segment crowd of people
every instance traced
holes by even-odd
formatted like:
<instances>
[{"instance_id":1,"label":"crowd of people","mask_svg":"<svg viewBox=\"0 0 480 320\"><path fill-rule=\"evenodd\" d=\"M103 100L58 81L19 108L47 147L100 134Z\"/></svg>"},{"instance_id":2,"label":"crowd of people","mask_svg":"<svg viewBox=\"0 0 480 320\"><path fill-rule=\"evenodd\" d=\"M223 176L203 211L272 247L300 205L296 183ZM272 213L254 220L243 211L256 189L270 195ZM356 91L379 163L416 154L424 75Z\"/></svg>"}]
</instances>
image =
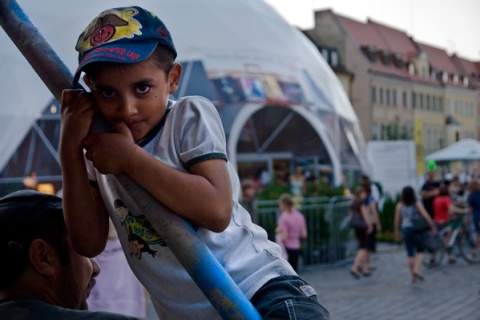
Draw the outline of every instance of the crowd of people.
<instances>
[{"instance_id":1,"label":"crowd of people","mask_svg":"<svg viewBox=\"0 0 480 320\"><path fill-rule=\"evenodd\" d=\"M426 237L435 237L438 231L445 228L446 232L442 233L440 240L448 244L454 228L458 226L462 217L466 215L473 224L476 235L476 241L470 254L474 257L478 255L478 248L480 244L480 190L479 177L473 177L462 182L458 176L448 175L446 179L438 180L435 171L429 171L426 175L426 179L419 191L420 199L415 198L417 193L411 186L406 186L402 191L401 200L397 205L395 213L395 238L400 241L402 233L406 248L408 259L408 265L411 272L412 282L425 279L420 270L427 252L426 243ZM428 224L427 228L416 227L419 223L415 221L416 215L420 215ZM437 259L435 250L430 250L428 263L435 264ZM455 258L452 253L452 248L447 247L448 263L456 263Z\"/></svg>"}]
</instances>

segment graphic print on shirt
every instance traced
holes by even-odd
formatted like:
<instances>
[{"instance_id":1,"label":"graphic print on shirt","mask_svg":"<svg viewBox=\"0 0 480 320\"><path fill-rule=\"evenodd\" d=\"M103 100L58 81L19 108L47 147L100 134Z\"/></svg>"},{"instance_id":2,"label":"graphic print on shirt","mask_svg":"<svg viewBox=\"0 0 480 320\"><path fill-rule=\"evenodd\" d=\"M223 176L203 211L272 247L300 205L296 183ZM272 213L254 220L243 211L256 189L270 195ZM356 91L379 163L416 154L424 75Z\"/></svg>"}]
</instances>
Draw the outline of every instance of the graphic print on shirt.
<instances>
[{"instance_id":1,"label":"graphic print on shirt","mask_svg":"<svg viewBox=\"0 0 480 320\"><path fill-rule=\"evenodd\" d=\"M166 244L156 232L151 224L145 216L134 216L120 199L116 199L114 202L115 212L121 222L122 226L124 226L127 232L129 244L128 245L132 256L139 260L142 258L142 252L146 252L155 258L157 251L151 249L149 246L157 244L162 246L166 246Z\"/></svg>"}]
</instances>

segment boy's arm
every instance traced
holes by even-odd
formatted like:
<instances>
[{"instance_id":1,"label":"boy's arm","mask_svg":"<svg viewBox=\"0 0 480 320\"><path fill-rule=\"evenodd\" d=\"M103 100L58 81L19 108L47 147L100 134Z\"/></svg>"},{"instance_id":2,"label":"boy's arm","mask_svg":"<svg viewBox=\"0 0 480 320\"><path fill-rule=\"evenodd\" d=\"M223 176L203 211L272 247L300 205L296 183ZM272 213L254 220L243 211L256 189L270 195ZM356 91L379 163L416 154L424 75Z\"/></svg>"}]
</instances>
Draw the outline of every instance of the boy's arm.
<instances>
[{"instance_id":1,"label":"boy's arm","mask_svg":"<svg viewBox=\"0 0 480 320\"><path fill-rule=\"evenodd\" d=\"M79 254L89 257L94 257L104 250L108 234L108 217L97 187L90 187L83 151L83 139L87 135L93 115L96 111L88 95L84 92L76 90L65 90L62 96L61 138L59 151L62 169L63 189L63 202L65 221L69 236L75 249Z\"/></svg>"},{"instance_id":2,"label":"boy's arm","mask_svg":"<svg viewBox=\"0 0 480 320\"><path fill-rule=\"evenodd\" d=\"M132 156L128 157L123 172L139 184L160 202L169 208L174 212L197 225L215 232L221 232L226 229L230 221L232 212L232 190L230 178L226 161L222 159L206 160L193 165L189 168L190 172L186 173L170 167L152 156L142 148L136 147Z\"/></svg>"},{"instance_id":3,"label":"boy's arm","mask_svg":"<svg viewBox=\"0 0 480 320\"><path fill-rule=\"evenodd\" d=\"M221 232L227 228L231 218L233 203L231 182L227 164L224 159L213 159L201 161L189 167L189 172L184 172L171 167L160 161L134 142L133 138L127 126L123 123L118 123L116 129L117 133L109 134L93 135L85 139L86 156L93 164L97 170L103 174L125 174L137 183L161 203L177 214L198 226L217 232Z\"/></svg>"}]
</instances>

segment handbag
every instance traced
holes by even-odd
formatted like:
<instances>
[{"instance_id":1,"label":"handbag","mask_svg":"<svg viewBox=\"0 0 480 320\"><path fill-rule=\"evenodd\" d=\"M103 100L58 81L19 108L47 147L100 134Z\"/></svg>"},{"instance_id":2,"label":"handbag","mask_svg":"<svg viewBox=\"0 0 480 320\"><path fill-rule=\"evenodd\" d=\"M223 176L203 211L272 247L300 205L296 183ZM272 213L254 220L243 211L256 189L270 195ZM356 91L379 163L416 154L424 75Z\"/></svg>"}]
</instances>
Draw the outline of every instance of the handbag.
<instances>
[{"instance_id":1,"label":"handbag","mask_svg":"<svg viewBox=\"0 0 480 320\"><path fill-rule=\"evenodd\" d=\"M414 211L414 215L411 218L411 222L413 231L418 233L427 231L428 230L431 228L429 224L427 222L418 212L417 208L415 207Z\"/></svg>"},{"instance_id":2,"label":"handbag","mask_svg":"<svg viewBox=\"0 0 480 320\"><path fill-rule=\"evenodd\" d=\"M352 206L353 212L352 216L349 223L350 227L357 230L365 230L368 228L367 224L364 220L359 211L360 204L356 206Z\"/></svg>"}]
</instances>

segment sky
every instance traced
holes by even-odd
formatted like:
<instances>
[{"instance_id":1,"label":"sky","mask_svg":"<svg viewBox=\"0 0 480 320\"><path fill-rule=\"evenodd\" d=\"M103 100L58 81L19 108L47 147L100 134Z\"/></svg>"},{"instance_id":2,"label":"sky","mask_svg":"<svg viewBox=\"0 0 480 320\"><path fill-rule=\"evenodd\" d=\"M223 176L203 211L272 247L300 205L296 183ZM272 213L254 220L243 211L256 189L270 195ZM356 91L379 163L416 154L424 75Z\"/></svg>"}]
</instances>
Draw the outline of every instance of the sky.
<instances>
[{"instance_id":1,"label":"sky","mask_svg":"<svg viewBox=\"0 0 480 320\"><path fill-rule=\"evenodd\" d=\"M313 14L314 10L332 9L336 13L366 23L367 18L394 28L404 31L418 42L427 44L444 49L450 54L454 53L469 60L480 61L480 1L476 0L383 0L264 0L277 10L290 23L302 29L312 29L314 24Z\"/></svg>"}]
</instances>

